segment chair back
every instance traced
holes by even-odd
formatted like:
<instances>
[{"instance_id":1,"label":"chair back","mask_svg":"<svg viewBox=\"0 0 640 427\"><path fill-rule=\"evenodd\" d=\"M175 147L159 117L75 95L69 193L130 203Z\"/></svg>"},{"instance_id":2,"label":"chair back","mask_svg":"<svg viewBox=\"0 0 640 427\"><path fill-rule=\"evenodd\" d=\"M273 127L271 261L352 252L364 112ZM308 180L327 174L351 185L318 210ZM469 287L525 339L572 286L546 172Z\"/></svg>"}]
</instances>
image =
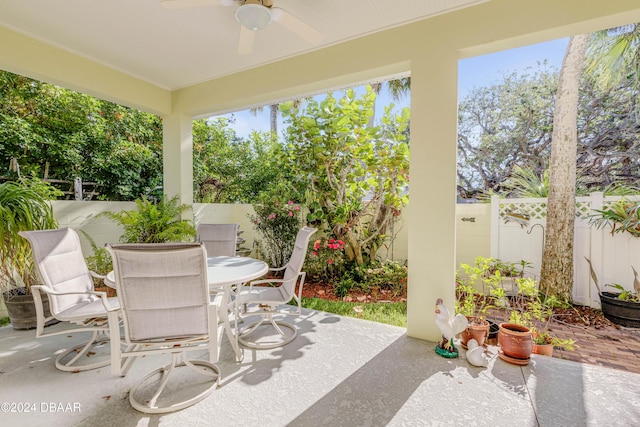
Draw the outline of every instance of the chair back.
<instances>
[{"instance_id":1,"label":"chair back","mask_svg":"<svg viewBox=\"0 0 640 427\"><path fill-rule=\"evenodd\" d=\"M157 244L112 244L107 246L113 260L116 287L123 315L125 341L130 343L192 338L200 336L204 338L209 336L209 294L207 274L206 252L202 243L161 243Z\"/></svg>"},{"instance_id":2,"label":"chair back","mask_svg":"<svg viewBox=\"0 0 640 427\"><path fill-rule=\"evenodd\" d=\"M47 230L23 231L18 234L27 239L31 245L33 256L37 270L42 280L43 284L58 292L85 292L93 290L93 281L85 260L78 235L75 231L69 228ZM77 304L87 302L88 295L55 295L49 294L49 299L51 312L54 316L63 311Z\"/></svg>"},{"instance_id":3,"label":"chair back","mask_svg":"<svg viewBox=\"0 0 640 427\"><path fill-rule=\"evenodd\" d=\"M199 224L197 227L197 241L204 243L207 252L207 256L235 256L237 248L237 235L240 224Z\"/></svg>"},{"instance_id":4,"label":"chair back","mask_svg":"<svg viewBox=\"0 0 640 427\"><path fill-rule=\"evenodd\" d=\"M293 250L288 263L287 263L283 278L283 283L280 289L284 294L283 296L287 301L291 299L295 290L295 284L300 273L301 272L308 249L310 238L317 230L316 228L311 228L304 226L297 234Z\"/></svg>"}]
</instances>

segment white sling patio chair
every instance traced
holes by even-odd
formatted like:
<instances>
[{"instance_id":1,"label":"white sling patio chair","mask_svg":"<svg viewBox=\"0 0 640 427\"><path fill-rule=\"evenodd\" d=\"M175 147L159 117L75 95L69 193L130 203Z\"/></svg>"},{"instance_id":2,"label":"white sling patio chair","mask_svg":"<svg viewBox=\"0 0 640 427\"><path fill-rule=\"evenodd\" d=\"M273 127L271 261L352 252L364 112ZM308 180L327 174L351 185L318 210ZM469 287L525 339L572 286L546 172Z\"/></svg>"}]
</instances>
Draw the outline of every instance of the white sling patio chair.
<instances>
[{"instance_id":1,"label":"white sling patio chair","mask_svg":"<svg viewBox=\"0 0 640 427\"><path fill-rule=\"evenodd\" d=\"M219 256L235 256L237 248L237 239L239 224L206 224L202 223L197 226L197 241L204 243L208 257Z\"/></svg>"},{"instance_id":2,"label":"white sling patio chair","mask_svg":"<svg viewBox=\"0 0 640 427\"><path fill-rule=\"evenodd\" d=\"M282 279L269 279L253 281L248 286L244 286L238 290L236 308L241 305L245 305L245 314L259 313L262 318L258 321L249 323L239 332L238 341L246 347L258 349L270 349L288 344L296 338L297 330L295 326L282 320L275 320L274 315L281 313L289 313L288 311L278 310L278 306L286 304L294 298L298 304L296 314L301 315L301 295L306 273L302 269L306 255L310 238L318 229L308 227L303 227L297 234L295 245L288 263L282 267L269 269L274 272L284 270L284 275ZM250 338L263 325L272 326L280 337L277 341L259 342ZM289 329L292 333L286 334L281 328ZM258 286L256 285L279 284L279 286ZM295 291L298 281L299 285L297 296ZM252 313L252 305L256 308Z\"/></svg>"},{"instance_id":3,"label":"white sling patio chair","mask_svg":"<svg viewBox=\"0 0 640 427\"><path fill-rule=\"evenodd\" d=\"M102 277L88 270L82 251L78 234L69 228L47 230L25 231L18 233L28 240L31 246L34 260L43 284L31 287L36 307L36 337L44 337L63 334L67 335L78 332L93 332L90 340L60 353L54 362L57 368L64 371L82 371L107 366L110 362L109 357L96 357L96 351L88 351L96 346L104 346L108 338L109 325L107 320L109 311L117 312L119 308L118 298L108 298L106 292L95 292L92 276ZM44 334L44 325L53 318L79 325L81 327ZM45 318L41 292L47 293L52 317Z\"/></svg>"},{"instance_id":4,"label":"white sling patio chair","mask_svg":"<svg viewBox=\"0 0 640 427\"><path fill-rule=\"evenodd\" d=\"M118 244L106 245L113 258L116 289L120 298L123 327L124 350L120 344L121 328L114 323L111 328L112 344L112 374L126 375L134 360L141 356L167 353L171 355L170 363L151 372L134 385L129 393L130 404L137 410L147 413L164 413L179 410L195 404L210 395L219 384L220 374L218 367L208 360L187 359L186 352L208 351L210 360L217 356L217 341L209 332L217 330L217 307L210 302L207 274L206 251L201 243L163 243L157 244ZM169 377L177 367L189 367L193 372L207 376L207 381L183 380L182 373L191 374L189 370L181 372L181 380L176 387L175 381L169 384ZM117 313L110 313L110 321L116 317Z\"/></svg>"}]
</instances>

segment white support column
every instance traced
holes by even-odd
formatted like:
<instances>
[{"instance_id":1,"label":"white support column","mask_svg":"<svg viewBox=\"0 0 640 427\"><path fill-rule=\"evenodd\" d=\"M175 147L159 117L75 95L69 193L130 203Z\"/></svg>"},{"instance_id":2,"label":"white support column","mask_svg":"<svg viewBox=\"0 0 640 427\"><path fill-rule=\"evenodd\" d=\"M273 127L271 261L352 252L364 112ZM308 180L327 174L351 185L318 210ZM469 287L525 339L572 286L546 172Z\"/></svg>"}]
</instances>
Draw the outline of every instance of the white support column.
<instances>
[{"instance_id":1,"label":"white support column","mask_svg":"<svg viewBox=\"0 0 640 427\"><path fill-rule=\"evenodd\" d=\"M436 54L425 52L423 57L412 60L411 128L410 167L410 208L408 212L408 247L409 269L407 331L409 336L438 342L442 334L435 323L435 302L441 297L452 315L454 311L455 289L456 170L457 138L457 53L453 50L446 52L440 51Z\"/></svg>"},{"instance_id":2,"label":"white support column","mask_svg":"<svg viewBox=\"0 0 640 427\"><path fill-rule=\"evenodd\" d=\"M182 204L193 204L193 161L192 157L193 149L192 126L192 118L183 114L172 114L163 116L163 154L164 194L169 197L178 196Z\"/></svg>"}]
</instances>

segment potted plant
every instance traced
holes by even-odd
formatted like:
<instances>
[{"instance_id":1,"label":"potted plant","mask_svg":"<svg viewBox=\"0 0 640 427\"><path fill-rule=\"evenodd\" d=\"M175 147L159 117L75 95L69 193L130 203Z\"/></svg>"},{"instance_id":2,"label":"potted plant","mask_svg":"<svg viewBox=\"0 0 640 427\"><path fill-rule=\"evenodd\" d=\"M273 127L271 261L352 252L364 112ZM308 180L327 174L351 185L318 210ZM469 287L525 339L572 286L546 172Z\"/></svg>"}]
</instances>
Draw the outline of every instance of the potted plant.
<instances>
[{"instance_id":1,"label":"potted plant","mask_svg":"<svg viewBox=\"0 0 640 427\"><path fill-rule=\"evenodd\" d=\"M640 328L640 282L637 272L633 266L630 266L634 274L634 281L633 285L635 292L630 291L620 284L608 284L604 287L611 287L619 292L612 292L602 291L599 285L598 279L590 260L585 257L589 265L592 279L595 284L599 294L603 315L612 322L625 327L636 328Z\"/></svg>"},{"instance_id":2,"label":"potted plant","mask_svg":"<svg viewBox=\"0 0 640 427\"><path fill-rule=\"evenodd\" d=\"M574 350L575 341L572 339L564 339L554 336L547 330L540 330L534 329L532 332L532 338L533 344L532 353L547 356L552 356L554 348L559 347L568 350Z\"/></svg>"},{"instance_id":3,"label":"potted plant","mask_svg":"<svg viewBox=\"0 0 640 427\"><path fill-rule=\"evenodd\" d=\"M35 328L36 324L35 305L29 289L38 282L30 246L27 240L17 234L21 231L57 228L57 224L49 199L62 193L45 183L34 177L34 179L23 179L13 182L7 182L0 184L0 258L0 287L7 310L12 324L15 329L26 329ZM45 316L50 316L48 301L43 298ZM57 322L53 321L48 324Z\"/></svg>"},{"instance_id":4,"label":"potted plant","mask_svg":"<svg viewBox=\"0 0 640 427\"><path fill-rule=\"evenodd\" d=\"M522 259L517 263L500 260L502 259L489 258L487 262L489 263L486 275L486 280L494 287L500 287L504 289L506 296L513 296L517 294L517 280L524 277L525 268L530 267L531 263Z\"/></svg>"},{"instance_id":5,"label":"potted plant","mask_svg":"<svg viewBox=\"0 0 640 427\"><path fill-rule=\"evenodd\" d=\"M85 232L81 230L81 233L86 237L90 244L92 249L92 255L86 257L86 264L92 275L94 283L94 291L106 292L108 297L115 297L117 293L115 289L104 284L104 278L109 272L113 270L113 266L111 257L105 246L99 247L91 236Z\"/></svg>"},{"instance_id":6,"label":"potted plant","mask_svg":"<svg viewBox=\"0 0 640 427\"><path fill-rule=\"evenodd\" d=\"M509 316L509 321L500 325L500 345L506 357L501 357L508 362L519 364L527 364L523 362L529 359L531 353L552 355L554 347L560 347L573 351L574 339L562 339L551 334L549 324L554 314L553 307L561 303L555 296L545 296L539 292L536 281L530 278L519 278L517 282L518 291L515 297L509 300L510 304L508 308Z\"/></svg>"},{"instance_id":7,"label":"potted plant","mask_svg":"<svg viewBox=\"0 0 640 427\"><path fill-rule=\"evenodd\" d=\"M109 218L124 228L124 233L119 240L123 243L163 243L168 242L191 241L196 237L196 230L191 220L180 219L182 213L191 208L188 204L179 205L177 196L168 200L162 199L156 203L144 197L135 201L138 209L132 210L125 210L117 212L104 212L99 215Z\"/></svg>"},{"instance_id":8,"label":"potted plant","mask_svg":"<svg viewBox=\"0 0 640 427\"><path fill-rule=\"evenodd\" d=\"M480 347L482 346L489 335L490 329L490 323L486 318L486 313L489 307L490 309L488 296L476 290L474 285L479 280L485 282L488 280L487 276L490 263L488 258L477 257L473 266L465 263L461 264L456 276L456 297L455 308L457 314L463 314L468 319L468 327L460 334L462 347L466 348L467 342L471 339L475 339Z\"/></svg>"}]
</instances>

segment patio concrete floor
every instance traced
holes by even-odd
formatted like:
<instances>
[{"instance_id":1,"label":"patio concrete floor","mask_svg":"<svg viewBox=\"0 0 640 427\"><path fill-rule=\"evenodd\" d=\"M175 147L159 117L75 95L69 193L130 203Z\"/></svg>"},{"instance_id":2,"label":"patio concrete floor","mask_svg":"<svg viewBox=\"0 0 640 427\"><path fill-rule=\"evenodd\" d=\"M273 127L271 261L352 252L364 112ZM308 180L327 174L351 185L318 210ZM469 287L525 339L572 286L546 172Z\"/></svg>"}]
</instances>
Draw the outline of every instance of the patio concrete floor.
<instances>
[{"instance_id":1,"label":"patio concrete floor","mask_svg":"<svg viewBox=\"0 0 640 427\"><path fill-rule=\"evenodd\" d=\"M434 425L475 426L636 426L640 419L640 375L561 359L533 355L529 365L522 367L509 364L496 357L497 347L488 348L493 356L487 368L472 367L464 358L446 359L434 354L434 343L407 337L405 329L321 312L305 310L303 316L290 318L301 331L295 341L283 348L266 351L244 350L244 361L235 364L229 343L225 341L219 366L223 375L221 385L212 395L192 407L170 414L151 416L135 411L128 402L128 389L145 374L167 362L162 356L148 356L137 360L126 377L111 375L108 367L79 373L61 372L54 367L53 355L61 348L83 340L81 334L35 339L35 331L14 331L10 326L0 328L0 426L209 426L413 426ZM25 403L33 413L6 412L23 408Z\"/></svg>"}]
</instances>

